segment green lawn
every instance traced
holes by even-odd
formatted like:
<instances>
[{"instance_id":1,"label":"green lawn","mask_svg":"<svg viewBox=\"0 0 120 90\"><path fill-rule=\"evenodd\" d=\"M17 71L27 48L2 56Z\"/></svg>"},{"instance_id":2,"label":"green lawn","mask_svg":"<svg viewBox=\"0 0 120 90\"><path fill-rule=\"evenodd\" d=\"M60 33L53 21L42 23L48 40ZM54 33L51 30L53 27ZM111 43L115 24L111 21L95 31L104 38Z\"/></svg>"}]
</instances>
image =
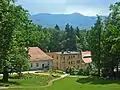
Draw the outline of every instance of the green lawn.
<instances>
[{"instance_id":1,"label":"green lawn","mask_svg":"<svg viewBox=\"0 0 120 90\"><path fill-rule=\"evenodd\" d=\"M34 87L38 88L37 87L39 88L41 86L47 85L49 81L50 81L56 77L52 77L51 75L45 75L31 74L27 74L23 75L24 76L20 79L16 79L19 77L16 75L14 75L10 78L8 83L4 83L0 82L0 86L6 86L18 88L36 88Z\"/></svg>"},{"instance_id":2,"label":"green lawn","mask_svg":"<svg viewBox=\"0 0 120 90\"><path fill-rule=\"evenodd\" d=\"M81 76L79 77L67 77L61 80L59 80L55 82L54 83L54 84L49 87L42 87L42 89L38 83L36 84L32 84L39 81L35 81L32 83L27 84L30 86L26 88L25 87L21 88L11 89L8 90L27 90L29 87L29 90L120 90L120 81L110 80L112 81L108 80L103 80L95 78L90 78Z\"/></svg>"}]
</instances>

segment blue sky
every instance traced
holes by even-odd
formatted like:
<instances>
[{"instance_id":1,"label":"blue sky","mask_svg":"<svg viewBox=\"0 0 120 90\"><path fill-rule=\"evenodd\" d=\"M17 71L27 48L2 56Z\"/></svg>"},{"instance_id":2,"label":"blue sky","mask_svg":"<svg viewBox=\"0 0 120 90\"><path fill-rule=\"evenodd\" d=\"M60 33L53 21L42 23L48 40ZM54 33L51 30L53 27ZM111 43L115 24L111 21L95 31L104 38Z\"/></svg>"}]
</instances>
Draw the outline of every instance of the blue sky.
<instances>
[{"instance_id":1,"label":"blue sky","mask_svg":"<svg viewBox=\"0 0 120 90\"><path fill-rule=\"evenodd\" d=\"M17 5L21 5L26 9L32 14L42 13L46 13L61 14L67 14L77 12L87 16L95 16L96 14L103 15L108 15L109 11L109 5L114 3L120 0L18 0Z\"/></svg>"}]
</instances>

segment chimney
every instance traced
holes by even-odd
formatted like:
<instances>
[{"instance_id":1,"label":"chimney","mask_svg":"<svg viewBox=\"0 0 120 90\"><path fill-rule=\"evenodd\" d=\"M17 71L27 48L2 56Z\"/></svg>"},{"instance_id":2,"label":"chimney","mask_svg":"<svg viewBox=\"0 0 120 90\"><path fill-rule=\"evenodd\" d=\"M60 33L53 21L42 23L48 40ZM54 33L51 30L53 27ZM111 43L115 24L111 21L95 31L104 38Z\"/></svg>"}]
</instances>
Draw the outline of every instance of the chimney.
<instances>
[{"instance_id":1,"label":"chimney","mask_svg":"<svg viewBox=\"0 0 120 90\"><path fill-rule=\"evenodd\" d=\"M62 49L61 53L64 54L64 51Z\"/></svg>"}]
</instances>

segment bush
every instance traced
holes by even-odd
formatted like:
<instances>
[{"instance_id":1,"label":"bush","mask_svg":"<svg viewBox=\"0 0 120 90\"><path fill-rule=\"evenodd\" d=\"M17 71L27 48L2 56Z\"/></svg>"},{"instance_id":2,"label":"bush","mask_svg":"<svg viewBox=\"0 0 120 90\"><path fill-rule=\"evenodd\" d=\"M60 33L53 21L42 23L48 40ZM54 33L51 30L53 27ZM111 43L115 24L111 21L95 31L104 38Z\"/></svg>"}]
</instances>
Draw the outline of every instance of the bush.
<instances>
[{"instance_id":1,"label":"bush","mask_svg":"<svg viewBox=\"0 0 120 90\"><path fill-rule=\"evenodd\" d=\"M9 75L9 78L14 79L20 79L22 76L21 77L17 74L16 74Z\"/></svg>"},{"instance_id":2,"label":"bush","mask_svg":"<svg viewBox=\"0 0 120 90\"><path fill-rule=\"evenodd\" d=\"M83 69L84 75L87 76L91 73L89 73L89 68L85 68L87 69Z\"/></svg>"},{"instance_id":3,"label":"bush","mask_svg":"<svg viewBox=\"0 0 120 90\"><path fill-rule=\"evenodd\" d=\"M73 68L68 68L66 69L66 73L69 73L71 75L75 75L76 69L72 67Z\"/></svg>"},{"instance_id":4,"label":"bush","mask_svg":"<svg viewBox=\"0 0 120 90\"><path fill-rule=\"evenodd\" d=\"M61 70L53 70L54 73L64 74L65 73Z\"/></svg>"},{"instance_id":5,"label":"bush","mask_svg":"<svg viewBox=\"0 0 120 90\"><path fill-rule=\"evenodd\" d=\"M60 75L55 73L53 73L52 76L55 77L60 77Z\"/></svg>"},{"instance_id":6,"label":"bush","mask_svg":"<svg viewBox=\"0 0 120 90\"><path fill-rule=\"evenodd\" d=\"M90 73L91 76L98 76L97 70L91 70Z\"/></svg>"},{"instance_id":7,"label":"bush","mask_svg":"<svg viewBox=\"0 0 120 90\"><path fill-rule=\"evenodd\" d=\"M84 69L79 69L77 76L78 75L84 75L83 70Z\"/></svg>"},{"instance_id":8,"label":"bush","mask_svg":"<svg viewBox=\"0 0 120 90\"><path fill-rule=\"evenodd\" d=\"M76 74L78 75L82 75L86 76L90 75L90 73L89 68L85 68L87 69L79 69L78 73Z\"/></svg>"}]
</instances>

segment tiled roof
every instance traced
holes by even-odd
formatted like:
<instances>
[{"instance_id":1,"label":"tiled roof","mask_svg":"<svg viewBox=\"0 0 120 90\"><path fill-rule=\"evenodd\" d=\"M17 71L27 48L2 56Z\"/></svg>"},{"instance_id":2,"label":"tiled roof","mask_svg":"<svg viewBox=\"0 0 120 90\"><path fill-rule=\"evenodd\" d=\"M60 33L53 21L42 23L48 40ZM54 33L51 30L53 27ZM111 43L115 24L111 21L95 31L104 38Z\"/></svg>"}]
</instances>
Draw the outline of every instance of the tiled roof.
<instances>
[{"instance_id":1,"label":"tiled roof","mask_svg":"<svg viewBox=\"0 0 120 90\"><path fill-rule=\"evenodd\" d=\"M52 58L42 51L40 48L36 47L29 47L29 51L28 49L29 53L28 53L30 56L30 60L33 61L40 61L43 60L41 61L46 60L52 60Z\"/></svg>"},{"instance_id":2,"label":"tiled roof","mask_svg":"<svg viewBox=\"0 0 120 90\"><path fill-rule=\"evenodd\" d=\"M91 51L85 51L80 53L82 53L82 59L84 62L85 63L91 63L92 62L91 55Z\"/></svg>"}]
</instances>

